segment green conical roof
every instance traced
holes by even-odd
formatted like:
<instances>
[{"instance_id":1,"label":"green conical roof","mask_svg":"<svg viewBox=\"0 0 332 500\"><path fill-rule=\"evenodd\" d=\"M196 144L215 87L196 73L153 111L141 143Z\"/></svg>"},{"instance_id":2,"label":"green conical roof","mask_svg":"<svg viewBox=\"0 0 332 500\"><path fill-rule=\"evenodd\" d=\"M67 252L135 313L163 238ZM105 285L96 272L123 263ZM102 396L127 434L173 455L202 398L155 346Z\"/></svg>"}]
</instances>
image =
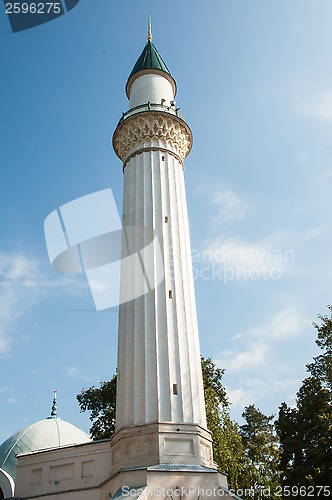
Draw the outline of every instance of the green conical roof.
<instances>
[{"instance_id":1,"label":"green conical roof","mask_svg":"<svg viewBox=\"0 0 332 500\"><path fill-rule=\"evenodd\" d=\"M156 69L165 72L170 75L171 74L165 63L152 42L153 41L148 41L144 48L135 65L131 73L130 72L129 79L133 75L141 70L148 69Z\"/></svg>"},{"instance_id":2,"label":"green conical roof","mask_svg":"<svg viewBox=\"0 0 332 500\"><path fill-rule=\"evenodd\" d=\"M129 92L131 85L141 71L163 73L165 77L169 80L173 87L174 95L176 94L176 83L169 70L152 41L152 36L149 31L148 41L145 46L142 52L132 70L127 81L126 88L126 92L129 99Z\"/></svg>"}]
</instances>

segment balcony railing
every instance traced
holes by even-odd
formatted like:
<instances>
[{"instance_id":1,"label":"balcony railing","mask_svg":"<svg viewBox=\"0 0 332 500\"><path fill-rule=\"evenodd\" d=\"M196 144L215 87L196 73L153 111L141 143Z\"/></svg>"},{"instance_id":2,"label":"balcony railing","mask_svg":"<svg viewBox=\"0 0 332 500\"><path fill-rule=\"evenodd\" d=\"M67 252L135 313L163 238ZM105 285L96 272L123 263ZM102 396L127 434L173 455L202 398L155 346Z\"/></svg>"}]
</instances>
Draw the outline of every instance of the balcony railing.
<instances>
[{"instance_id":1,"label":"balcony railing","mask_svg":"<svg viewBox=\"0 0 332 500\"><path fill-rule=\"evenodd\" d=\"M119 126L126 118L135 114L143 112L156 111L160 111L164 113L169 114L176 116L186 123L186 121L179 111L180 108L175 108L175 106L166 106L162 104L153 103L147 102L147 103L134 107L123 113L121 118L118 123Z\"/></svg>"}]
</instances>

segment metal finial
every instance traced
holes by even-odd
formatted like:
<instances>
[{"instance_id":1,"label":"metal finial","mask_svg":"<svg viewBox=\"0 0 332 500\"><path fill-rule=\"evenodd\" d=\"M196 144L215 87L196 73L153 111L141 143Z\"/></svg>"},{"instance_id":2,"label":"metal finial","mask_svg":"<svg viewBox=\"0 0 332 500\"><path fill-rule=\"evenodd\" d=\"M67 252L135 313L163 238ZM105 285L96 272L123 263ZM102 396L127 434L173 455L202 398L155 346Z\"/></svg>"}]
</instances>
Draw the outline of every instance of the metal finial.
<instances>
[{"instance_id":1,"label":"metal finial","mask_svg":"<svg viewBox=\"0 0 332 500\"><path fill-rule=\"evenodd\" d=\"M151 22L151 16L149 16L148 21L148 35L147 39L150 43L152 41L152 37Z\"/></svg>"},{"instance_id":2,"label":"metal finial","mask_svg":"<svg viewBox=\"0 0 332 500\"><path fill-rule=\"evenodd\" d=\"M51 417L55 418L56 416L57 418L57 390L54 390L54 395L52 409L51 413Z\"/></svg>"}]
</instances>

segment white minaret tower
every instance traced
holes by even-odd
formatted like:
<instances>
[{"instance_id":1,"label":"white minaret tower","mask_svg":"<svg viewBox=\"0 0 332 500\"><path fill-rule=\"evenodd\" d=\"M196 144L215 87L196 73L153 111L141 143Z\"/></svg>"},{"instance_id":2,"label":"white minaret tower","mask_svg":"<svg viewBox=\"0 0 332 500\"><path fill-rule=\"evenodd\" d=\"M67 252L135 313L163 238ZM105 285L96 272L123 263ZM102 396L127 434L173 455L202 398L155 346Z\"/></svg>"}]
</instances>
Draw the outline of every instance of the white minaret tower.
<instances>
[{"instance_id":1,"label":"white minaret tower","mask_svg":"<svg viewBox=\"0 0 332 500\"><path fill-rule=\"evenodd\" d=\"M192 132L175 105L176 83L152 42L151 27L149 22L148 40L128 79L126 90L130 102L129 109L122 117L114 133L113 142L115 152L123 162L124 184L122 248L118 354L116 431L112 439L20 455L18 464L15 498L78 500L183 500L240 499L228 491L226 475L216 470L213 463L211 434L206 428L206 421L191 256L184 178L184 160L192 146ZM56 397L55 391L51 418L57 418Z\"/></svg>"},{"instance_id":2,"label":"white minaret tower","mask_svg":"<svg viewBox=\"0 0 332 500\"><path fill-rule=\"evenodd\" d=\"M175 103L176 83L152 41L151 27L149 22L148 40L127 81L126 92L130 102L129 109L122 117L115 131L113 139L114 150L123 163L124 180L123 223L124 231L121 276L121 301L119 319L116 432L112 440L114 474L125 470L167 464L180 464L184 467L196 467L216 472L213 465L211 434L207 431L194 288L184 176L184 160L192 146L192 133L184 118L179 113Z\"/></svg>"}]
</instances>

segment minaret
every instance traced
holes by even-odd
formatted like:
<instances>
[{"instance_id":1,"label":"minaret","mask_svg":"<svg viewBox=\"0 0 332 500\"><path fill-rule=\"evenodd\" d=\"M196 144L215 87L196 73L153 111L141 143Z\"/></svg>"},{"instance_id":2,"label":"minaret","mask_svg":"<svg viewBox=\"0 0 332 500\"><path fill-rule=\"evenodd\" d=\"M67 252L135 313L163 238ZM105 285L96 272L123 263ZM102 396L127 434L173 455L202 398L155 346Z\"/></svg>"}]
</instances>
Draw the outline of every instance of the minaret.
<instances>
[{"instance_id":1,"label":"minaret","mask_svg":"<svg viewBox=\"0 0 332 500\"><path fill-rule=\"evenodd\" d=\"M113 448L114 471L127 467L161 464L189 464L213 468L211 436L206 429L206 420L194 288L184 176L184 160L192 148L192 132L175 103L176 83L152 41L150 21L147 42L127 81L126 92L130 102L128 111L124 113L115 131L113 139L114 150L123 163L124 180L123 217L124 236L121 275L121 302L119 314L116 433L112 440ZM127 303L124 298L131 289L146 290L145 294L139 293ZM125 256L136 254L136 264Z\"/></svg>"}]
</instances>

